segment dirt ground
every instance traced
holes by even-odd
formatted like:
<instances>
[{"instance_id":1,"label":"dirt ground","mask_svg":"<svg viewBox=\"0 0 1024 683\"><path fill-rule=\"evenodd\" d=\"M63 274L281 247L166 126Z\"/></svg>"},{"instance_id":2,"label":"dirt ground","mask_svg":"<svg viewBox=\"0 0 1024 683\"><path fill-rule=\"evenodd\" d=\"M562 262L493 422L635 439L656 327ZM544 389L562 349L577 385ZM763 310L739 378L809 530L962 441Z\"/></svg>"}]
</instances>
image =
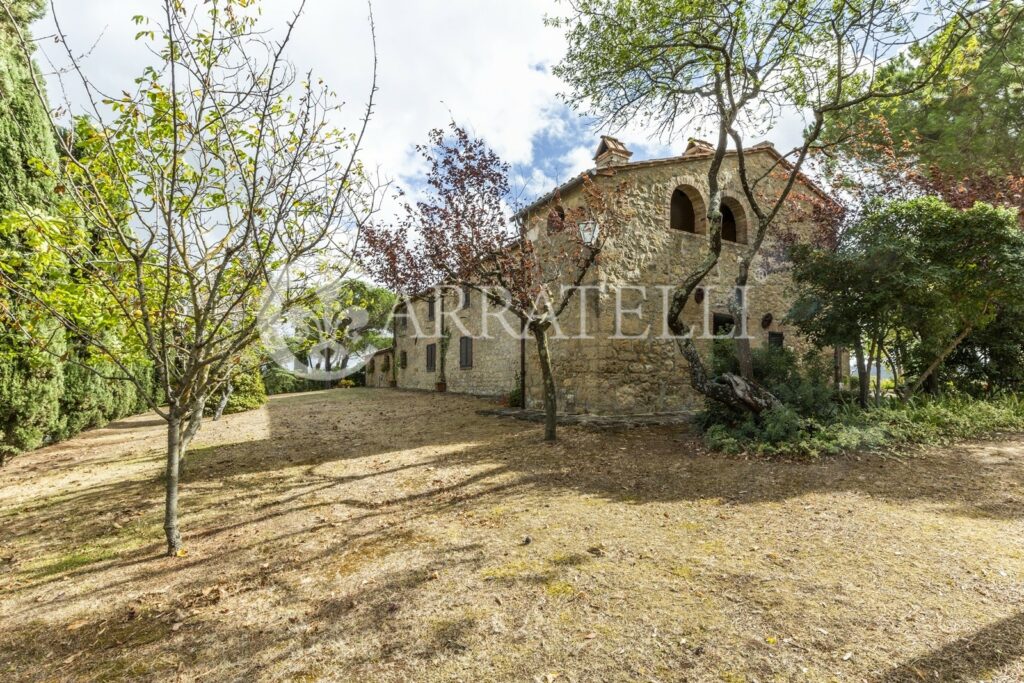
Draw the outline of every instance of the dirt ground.
<instances>
[{"instance_id":1,"label":"dirt ground","mask_svg":"<svg viewBox=\"0 0 1024 683\"><path fill-rule=\"evenodd\" d=\"M16 459L0 475L0 676L1 680L364 681L925 681L1024 680L1024 436L914 454L902 458L846 457L807 463L748 460L707 453L678 427L604 431L564 427L558 445L544 445L537 425L475 413L489 404L466 397L385 390L339 390L274 398L265 409L206 424L187 462L181 490L186 557L162 557L161 423L151 415L126 420Z\"/></svg>"}]
</instances>

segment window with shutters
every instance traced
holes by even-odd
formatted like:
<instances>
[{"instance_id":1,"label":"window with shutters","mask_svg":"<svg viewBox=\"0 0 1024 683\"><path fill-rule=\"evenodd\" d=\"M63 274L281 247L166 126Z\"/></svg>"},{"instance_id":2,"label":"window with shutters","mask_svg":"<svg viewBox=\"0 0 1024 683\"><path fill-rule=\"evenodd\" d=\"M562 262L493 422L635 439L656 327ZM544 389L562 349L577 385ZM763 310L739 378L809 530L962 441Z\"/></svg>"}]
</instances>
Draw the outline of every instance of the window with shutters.
<instances>
[{"instance_id":1,"label":"window with shutters","mask_svg":"<svg viewBox=\"0 0 1024 683\"><path fill-rule=\"evenodd\" d=\"M473 367L473 337L464 336L460 338L460 368L464 369Z\"/></svg>"},{"instance_id":2,"label":"window with shutters","mask_svg":"<svg viewBox=\"0 0 1024 683\"><path fill-rule=\"evenodd\" d=\"M768 346L775 348L783 348L784 344L784 334L781 332L768 332Z\"/></svg>"}]
</instances>

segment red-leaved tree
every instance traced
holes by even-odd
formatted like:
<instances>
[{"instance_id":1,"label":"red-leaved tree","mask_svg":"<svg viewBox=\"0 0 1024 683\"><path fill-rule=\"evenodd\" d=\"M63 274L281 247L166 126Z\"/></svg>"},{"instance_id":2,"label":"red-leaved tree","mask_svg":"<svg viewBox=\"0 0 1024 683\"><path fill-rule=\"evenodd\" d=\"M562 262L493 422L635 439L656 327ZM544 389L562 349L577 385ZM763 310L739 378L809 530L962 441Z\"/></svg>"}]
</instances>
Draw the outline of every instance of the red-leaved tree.
<instances>
[{"instance_id":1,"label":"red-leaved tree","mask_svg":"<svg viewBox=\"0 0 1024 683\"><path fill-rule=\"evenodd\" d=\"M516 213L510 192L509 167L482 139L473 137L453 122L448 129L432 129L428 143L416 147L427 166L423 199L405 204L396 225L372 226L364 232L363 261L372 275L404 296L411 297L442 286L471 287L483 293L490 302L519 318L523 332L535 339L543 384L546 441L556 439L557 395L548 333L598 262L602 248L623 222L624 214L616 198L623 196L618 186L599 187L599 182L611 179L585 177L578 201L563 208L556 196L545 229L530 231L526 214Z\"/></svg>"}]
</instances>

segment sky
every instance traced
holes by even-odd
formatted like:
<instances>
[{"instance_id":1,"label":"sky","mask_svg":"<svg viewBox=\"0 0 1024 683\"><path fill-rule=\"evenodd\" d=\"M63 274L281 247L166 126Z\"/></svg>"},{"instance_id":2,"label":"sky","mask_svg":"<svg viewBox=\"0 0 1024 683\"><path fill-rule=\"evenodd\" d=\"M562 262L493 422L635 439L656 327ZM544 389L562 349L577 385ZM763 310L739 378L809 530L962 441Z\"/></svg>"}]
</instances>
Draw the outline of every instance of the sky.
<instances>
[{"instance_id":1,"label":"sky","mask_svg":"<svg viewBox=\"0 0 1024 683\"><path fill-rule=\"evenodd\" d=\"M373 4L379 61L376 112L365 141L364 161L400 186L414 190L423 170L412 148L433 128L455 121L483 139L513 166L513 185L527 200L542 194L590 166L601 133L591 120L568 109L558 97L567 87L550 72L564 52L565 42L561 30L544 26L544 15L559 8L549 0L518 0L511 2L468 0L389 0ZM347 104L350 125L359 117L370 87L372 56L367 4L357 0L308 0L293 37L288 56L296 66L323 78ZM134 14L158 15L161 3L156 0L53 0L55 13L86 73L108 92L120 92L154 59L134 37L139 28L131 20ZM658 140L639 128L615 133L634 153L634 160L682 153L687 136L697 131L682 131L675 140ZM53 16L47 16L32 27L41 49L57 68L68 65L68 59L48 37L54 34ZM294 0L263 0L263 25L281 31L299 3ZM798 140L799 126L784 120L768 137L781 149L791 148ZM50 94L55 107L61 96L51 74ZM70 87L66 93L73 107L81 103L80 94ZM50 70L44 57L41 68Z\"/></svg>"}]
</instances>

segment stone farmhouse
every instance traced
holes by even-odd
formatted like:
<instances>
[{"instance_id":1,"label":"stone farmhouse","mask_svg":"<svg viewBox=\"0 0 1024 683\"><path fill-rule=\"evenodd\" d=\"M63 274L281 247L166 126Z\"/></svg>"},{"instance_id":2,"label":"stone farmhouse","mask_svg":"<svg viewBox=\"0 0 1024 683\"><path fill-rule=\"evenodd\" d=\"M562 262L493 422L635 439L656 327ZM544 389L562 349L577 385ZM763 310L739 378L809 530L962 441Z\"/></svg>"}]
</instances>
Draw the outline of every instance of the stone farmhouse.
<instances>
[{"instance_id":1,"label":"stone farmhouse","mask_svg":"<svg viewBox=\"0 0 1024 683\"><path fill-rule=\"evenodd\" d=\"M584 175L598 183L624 180L632 218L605 244L600 263L591 270L586 292L577 295L559 320L563 334L550 339L560 412L620 415L689 411L702 407L702 398L690 386L688 368L664 324L668 292L701 257L706 238L707 169L714 151L708 144L693 140L681 156L631 162L632 153L617 139L604 136L597 150L594 167L546 194L521 212L531 240L543 239L551 214L579 204ZM385 354L375 357L374 385L414 389L437 389L488 396L524 395L527 407L542 406L540 371L533 338L521 336L519 319L495 309L479 291L448 288L443 296L423 295L396 312L395 337L391 358L394 379L385 381L380 372ZM808 346L783 320L793 301L790 275L779 256L783 240L810 239L815 229L808 206L812 198L828 200L809 180L800 177L790 199L776 220L751 270L754 275L746 294L748 332L755 346L773 344L803 350ZM687 324L695 326L698 347L707 358L713 341L701 334L721 333L734 323L727 304L733 294L737 257L747 243L751 214L736 174L736 153L726 156L723 166L723 247L718 268L708 275L683 312ZM749 175L763 173L771 190L773 169L787 169L787 161L768 143L744 150ZM841 354L829 354L837 374L847 374Z\"/></svg>"}]
</instances>

